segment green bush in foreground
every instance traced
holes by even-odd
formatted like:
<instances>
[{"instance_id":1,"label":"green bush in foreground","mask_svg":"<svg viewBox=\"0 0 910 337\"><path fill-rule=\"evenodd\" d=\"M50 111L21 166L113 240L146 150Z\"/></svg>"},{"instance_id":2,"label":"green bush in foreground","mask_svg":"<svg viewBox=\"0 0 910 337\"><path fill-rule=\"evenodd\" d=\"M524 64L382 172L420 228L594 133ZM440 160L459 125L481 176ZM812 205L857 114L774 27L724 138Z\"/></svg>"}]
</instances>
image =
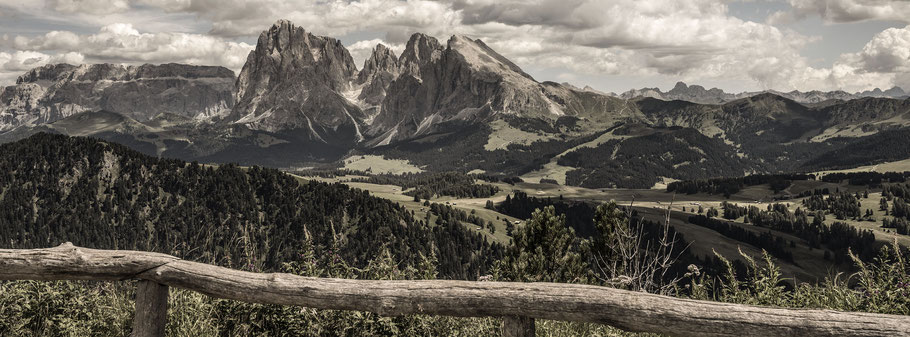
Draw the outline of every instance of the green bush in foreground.
<instances>
[{"instance_id":1,"label":"green bush in foreground","mask_svg":"<svg viewBox=\"0 0 910 337\"><path fill-rule=\"evenodd\" d=\"M910 264L906 261L910 254L896 243L883 246L871 263L865 263L851 253L851 257L859 271L849 276L839 274L828 278L818 285L803 283L790 290L785 290L779 269L774 263L769 254L765 253L760 261L741 253L747 264L747 275L737 275L730 261L718 255L727 267L726 272L718 276L703 275L696 266L691 266L686 276L688 283L683 286L683 290L691 297L697 299L756 305L796 308L814 308L905 315L910 315Z\"/></svg>"}]
</instances>

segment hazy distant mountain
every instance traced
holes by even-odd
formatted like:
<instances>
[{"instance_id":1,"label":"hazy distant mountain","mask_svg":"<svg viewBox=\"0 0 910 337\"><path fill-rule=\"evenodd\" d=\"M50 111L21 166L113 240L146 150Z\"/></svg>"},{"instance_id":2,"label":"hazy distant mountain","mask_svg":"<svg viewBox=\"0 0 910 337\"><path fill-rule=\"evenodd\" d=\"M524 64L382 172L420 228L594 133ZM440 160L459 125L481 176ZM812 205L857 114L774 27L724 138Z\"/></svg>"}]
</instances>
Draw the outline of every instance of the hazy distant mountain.
<instances>
[{"instance_id":1,"label":"hazy distant mountain","mask_svg":"<svg viewBox=\"0 0 910 337\"><path fill-rule=\"evenodd\" d=\"M673 89L664 93L658 88L652 88L632 89L617 96L625 99L644 98L655 98L665 100L680 100L705 104L718 104L766 93L770 93L802 103L819 103L831 100L849 100L867 97L903 98L908 95L900 87L894 87L885 91L877 88L871 91L860 92L853 94L838 90L827 92L814 90L806 92L797 91L783 92L771 90L751 92L733 93L727 93L717 88L707 89L698 85L688 85L682 82L677 82Z\"/></svg>"},{"instance_id":2,"label":"hazy distant mountain","mask_svg":"<svg viewBox=\"0 0 910 337\"><path fill-rule=\"evenodd\" d=\"M225 116L233 106L232 92L234 74L226 68L175 64L131 66L107 64L81 65L55 64L32 69L18 78L16 85L3 88L0 92L0 131L6 131L21 126L32 126L51 122L86 111L106 110L119 113L137 120L147 120L161 113L170 113L187 117L196 120L209 120Z\"/></svg>"},{"instance_id":3,"label":"hazy distant mountain","mask_svg":"<svg viewBox=\"0 0 910 337\"><path fill-rule=\"evenodd\" d=\"M895 98L900 97L907 96L907 93L901 88L896 86L884 91L876 87L874 90L857 93L857 95L864 97L888 97Z\"/></svg>"}]
</instances>

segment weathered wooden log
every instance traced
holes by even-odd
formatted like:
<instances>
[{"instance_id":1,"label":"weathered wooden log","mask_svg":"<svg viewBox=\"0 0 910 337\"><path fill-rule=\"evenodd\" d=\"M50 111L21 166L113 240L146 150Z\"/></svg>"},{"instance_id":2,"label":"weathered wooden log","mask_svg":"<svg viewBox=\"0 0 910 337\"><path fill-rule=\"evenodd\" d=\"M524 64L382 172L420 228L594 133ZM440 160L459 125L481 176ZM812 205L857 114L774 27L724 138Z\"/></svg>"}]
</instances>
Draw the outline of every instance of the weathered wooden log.
<instances>
[{"instance_id":1,"label":"weathered wooden log","mask_svg":"<svg viewBox=\"0 0 910 337\"><path fill-rule=\"evenodd\" d=\"M95 250L62 245L52 249L0 250L0 279L72 280L97 279L105 280L133 278L196 291L214 297L257 303L306 306L310 308L368 311L386 315L422 314L467 317L505 317L519 315L523 317L553 320L601 323L631 331L652 332L683 336L759 336L778 335L801 336L871 336L910 335L910 316L819 310L773 308L677 298L589 285L546 283L480 282L439 280L379 281L303 277L279 273L253 273L182 260L167 255L143 252Z\"/></svg>"},{"instance_id":2,"label":"weathered wooden log","mask_svg":"<svg viewBox=\"0 0 910 337\"><path fill-rule=\"evenodd\" d=\"M131 337L164 337L167 318L168 301L168 287L152 281L143 280L138 282L135 304L135 313Z\"/></svg>"},{"instance_id":3,"label":"weathered wooden log","mask_svg":"<svg viewBox=\"0 0 910 337\"><path fill-rule=\"evenodd\" d=\"M534 337L536 332L534 318L511 316L509 317L503 317L502 328L502 337Z\"/></svg>"}]
</instances>

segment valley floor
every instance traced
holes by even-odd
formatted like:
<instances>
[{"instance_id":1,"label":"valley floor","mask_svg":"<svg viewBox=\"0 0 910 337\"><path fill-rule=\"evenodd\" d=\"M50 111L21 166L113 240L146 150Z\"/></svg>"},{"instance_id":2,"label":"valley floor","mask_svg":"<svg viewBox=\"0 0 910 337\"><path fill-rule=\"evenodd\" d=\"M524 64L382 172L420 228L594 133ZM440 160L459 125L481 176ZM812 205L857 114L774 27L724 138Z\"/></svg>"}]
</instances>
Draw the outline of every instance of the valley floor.
<instances>
[{"instance_id":1,"label":"valley floor","mask_svg":"<svg viewBox=\"0 0 910 337\"><path fill-rule=\"evenodd\" d=\"M538 198L562 198L566 200L599 203L614 201L621 205L630 205L648 220L662 222L666 220L669 208L669 222L690 244L690 251L697 256L704 258L713 256L715 252L727 258L738 258L741 252L751 256L761 255L761 250L751 245L728 238L713 230L689 223L688 217L694 215L699 207L720 209L724 201L743 206L756 206L763 210L773 203L786 203L792 211L801 206L800 199L778 201L772 200L774 195L766 185L748 187L726 199L719 195L695 194L690 195L669 193L659 189L597 189L541 183L521 182L513 185L502 183L491 183L500 188L500 192L490 198L464 198L444 197L434 198L429 201L448 205L472 213L497 226L495 233L491 234L488 230L469 223L465 225L493 241L508 243L510 239L506 234L503 218L520 225L522 220L485 208L486 201L501 203L509 195L519 191ZM741 218L728 222L757 234L768 232L796 244L789 248L793 255L793 262L778 261L784 277L814 283L848 270L844 267L837 267L824 259L824 250L811 248L802 240L793 235L751 225ZM427 217L428 208L410 196L403 194L408 191L396 186L349 181L359 176L348 176L325 178L294 176L301 180L314 179L327 182L340 182L355 188L367 190L373 195L394 201L414 212L417 218ZM902 235L881 227L881 214L877 213L870 221L845 220L849 225L873 231L878 241L889 242L896 240L903 245L910 246L910 236ZM814 181L797 181L784 192L794 195L807 190L827 188L853 192L864 191L864 187ZM862 199L862 209L877 209L881 192L872 192L867 199Z\"/></svg>"}]
</instances>

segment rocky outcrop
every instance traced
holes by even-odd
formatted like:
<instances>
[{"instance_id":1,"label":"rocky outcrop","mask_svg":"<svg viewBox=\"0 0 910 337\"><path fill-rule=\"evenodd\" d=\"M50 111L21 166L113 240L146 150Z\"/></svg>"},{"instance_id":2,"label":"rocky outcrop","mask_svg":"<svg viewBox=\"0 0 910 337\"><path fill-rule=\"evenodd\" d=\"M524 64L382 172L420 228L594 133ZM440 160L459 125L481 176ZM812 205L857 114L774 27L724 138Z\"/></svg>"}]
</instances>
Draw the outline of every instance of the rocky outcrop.
<instances>
[{"instance_id":1,"label":"rocky outcrop","mask_svg":"<svg viewBox=\"0 0 910 337\"><path fill-rule=\"evenodd\" d=\"M147 64L136 66L127 66L112 64L104 64L82 65L77 66L66 64L53 64L32 69L21 76L17 79L17 84L28 83L49 83L73 81L131 81L147 79L170 78L200 79L207 78L234 78L234 73L230 70L223 67L190 65L171 63L158 65Z\"/></svg>"},{"instance_id":2,"label":"rocky outcrop","mask_svg":"<svg viewBox=\"0 0 910 337\"><path fill-rule=\"evenodd\" d=\"M358 73L352 58L341 42L333 38L316 36L285 20L281 20L260 35L255 50L250 53L236 82L236 103L230 119L233 123L246 125L253 129L274 132L295 132L308 139L323 142L336 141L343 142L351 140L358 141L362 139L360 131L365 116L358 105L344 97L343 93L353 88Z\"/></svg>"},{"instance_id":3,"label":"rocky outcrop","mask_svg":"<svg viewBox=\"0 0 910 337\"><path fill-rule=\"evenodd\" d=\"M357 84L363 86L357 98L370 106L377 106L381 104L387 93L387 90L392 81L398 77L399 73L399 64L398 59L390 49L384 45L378 44L374 49L370 58L365 61L363 69L359 73L357 79Z\"/></svg>"},{"instance_id":4,"label":"rocky outcrop","mask_svg":"<svg viewBox=\"0 0 910 337\"><path fill-rule=\"evenodd\" d=\"M143 121L162 113L170 113L198 120L208 120L225 116L232 106L233 72L225 68L176 64L130 66L107 64L79 65L54 64L33 69L19 77L16 85L4 88L0 94L0 130L7 130L24 125L33 125L52 122L81 112L104 110L119 113L136 120Z\"/></svg>"},{"instance_id":5,"label":"rocky outcrop","mask_svg":"<svg viewBox=\"0 0 910 337\"><path fill-rule=\"evenodd\" d=\"M46 122L50 119L59 119L41 113L43 109L41 110L40 99L44 96L46 89L35 83L25 83L20 85L5 87L0 93L0 126L0 131L6 131L21 125L33 125Z\"/></svg>"}]
</instances>

